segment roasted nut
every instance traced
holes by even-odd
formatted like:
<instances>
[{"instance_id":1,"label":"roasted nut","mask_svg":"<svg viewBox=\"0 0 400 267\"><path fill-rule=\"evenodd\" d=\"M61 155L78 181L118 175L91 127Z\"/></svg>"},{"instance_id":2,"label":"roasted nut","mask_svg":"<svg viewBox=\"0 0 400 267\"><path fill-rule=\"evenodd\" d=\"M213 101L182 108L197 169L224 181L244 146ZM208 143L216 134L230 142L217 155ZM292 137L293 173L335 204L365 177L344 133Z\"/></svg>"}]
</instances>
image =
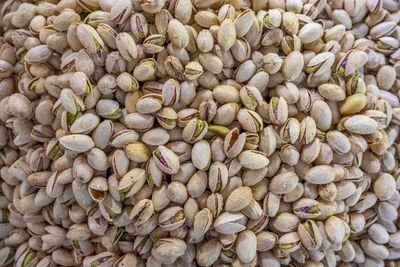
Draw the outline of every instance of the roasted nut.
<instances>
[{"instance_id":1,"label":"roasted nut","mask_svg":"<svg viewBox=\"0 0 400 267\"><path fill-rule=\"evenodd\" d=\"M392 0L244 0L63 0L29 1L5 0L0 4L0 266L81 266L85 267L156 266L397 266L400 256L399 214L400 196L399 140L400 128L400 15L398 1Z\"/></svg>"}]
</instances>

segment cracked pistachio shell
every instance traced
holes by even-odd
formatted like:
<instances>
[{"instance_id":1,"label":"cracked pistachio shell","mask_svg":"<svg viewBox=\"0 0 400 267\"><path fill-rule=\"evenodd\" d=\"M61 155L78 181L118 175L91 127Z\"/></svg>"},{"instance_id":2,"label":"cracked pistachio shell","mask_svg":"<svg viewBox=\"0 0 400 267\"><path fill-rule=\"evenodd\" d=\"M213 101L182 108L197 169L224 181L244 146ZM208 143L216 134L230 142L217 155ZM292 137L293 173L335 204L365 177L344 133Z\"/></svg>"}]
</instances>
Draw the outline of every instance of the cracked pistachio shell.
<instances>
[{"instance_id":1,"label":"cracked pistachio shell","mask_svg":"<svg viewBox=\"0 0 400 267\"><path fill-rule=\"evenodd\" d=\"M78 95L83 95L81 94L89 95L92 89L92 86L87 76L84 72L75 72L71 78L70 79L70 83L71 89Z\"/></svg>"},{"instance_id":2,"label":"cracked pistachio shell","mask_svg":"<svg viewBox=\"0 0 400 267\"><path fill-rule=\"evenodd\" d=\"M233 211L231 212L239 211L249 205L252 200L252 195L251 188L249 187L240 187L236 189L235 189L228 197L225 204L225 210L228 211Z\"/></svg>"},{"instance_id":3,"label":"cracked pistachio shell","mask_svg":"<svg viewBox=\"0 0 400 267\"><path fill-rule=\"evenodd\" d=\"M300 96L300 93L298 88L294 83L290 82L285 82L285 84L283 85L278 85L276 88L277 95L280 97L283 97L287 103L288 104L295 104L298 100Z\"/></svg>"},{"instance_id":4,"label":"cracked pistachio shell","mask_svg":"<svg viewBox=\"0 0 400 267\"><path fill-rule=\"evenodd\" d=\"M116 148L122 148L126 145L130 143L133 143L138 140L139 136L134 130L122 130L117 132L112 136L111 141L111 146L115 147Z\"/></svg>"},{"instance_id":5,"label":"cracked pistachio shell","mask_svg":"<svg viewBox=\"0 0 400 267\"><path fill-rule=\"evenodd\" d=\"M250 110L255 110L257 107L262 105L262 101L263 99L259 90L254 86L250 85L246 85L241 88L239 92L240 98L242 102L245 106L247 108Z\"/></svg>"},{"instance_id":6,"label":"cracked pistachio shell","mask_svg":"<svg viewBox=\"0 0 400 267\"><path fill-rule=\"evenodd\" d=\"M261 118L258 113L254 112L254 111L242 108L243 109L240 109L237 115L237 119L240 124L244 130L254 133L258 133L257 132L263 129L263 123Z\"/></svg>"},{"instance_id":7,"label":"cracked pistachio shell","mask_svg":"<svg viewBox=\"0 0 400 267\"><path fill-rule=\"evenodd\" d=\"M192 144L200 140L204 137L207 132L208 128L208 124L204 121L196 118L193 118L186 124L182 132L182 139L186 142Z\"/></svg>"},{"instance_id":8,"label":"cracked pistachio shell","mask_svg":"<svg viewBox=\"0 0 400 267\"><path fill-rule=\"evenodd\" d=\"M303 218L313 218L318 217L321 213L318 208L319 202L313 199L305 198L303 198L293 203L293 208L294 212L298 217Z\"/></svg>"},{"instance_id":9,"label":"cracked pistachio shell","mask_svg":"<svg viewBox=\"0 0 400 267\"><path fill-rule=\"evenodd\" d=\"M113 267L131 266L136 266L140 264L140 262L135 254L131 253L127 253L120 257L113 265ZM135 240L136 242L136 239ZM150 250L150 247L149 248Z\"/></svg>"},{"instance_id":10,"label":"cracked pistachio shell","mask_svg":"<svg viewBox=\"0 0 400 267\"><path fill-rule=\"evenodd\" d=\"M217 105L214 100L210 98L210 99L202 101L199 107L199 116L200 118L208 123L210 123L214 117L216 113L217 107ZM210 127L208 130L212 131L211 130Z\"/></svg>"},{"instance_id":11,"label":"cracked pistachio shell","mask_svg":"<svg viewBox=\"0 0 400 267\"><path fill-rule=\"evenodd\" d=\"M246 226L247 228L248 229L252 231L256 234L265 229L267 225L269 222L269 218L267 215L263 214L262 215L255 219L253 219L249 220Z\"/></svg>"},{"instance_id":12,"label":"cracked pistachio shell","mask_svg":"<svg viewBox=\"0 0 400 267\"><path fill-rule=\"evenodd\" d=\"M118 149L112 154L111 159L111 166L113 169L114 174L119 178L121 178L128 172L129 164L129 160L126 155L124 151L122 149Z\"/></svg>"},{"instance_id":13,"label":"cracked pistachio shell","mask_svg":"<svg viewBox=\"0 0 400 267\"><path fill-rule=\"evenodd\" d=\"M163 105L168 106L173 105L178 103L180 96L180 94L181 90L179 82L173 79L168 79L164 84L162 90L162 95Z\"/></svg>"},{"instance_id":14,"label":"cracked pistachio shell","mask_svg":"<svg viewBox=\"0 0 400 267\"><path fill-rule=\"evenodd\" d=\"M281 125L285 123L288 117L288 106L286 100L282 97L272 97L268 106L268 115L271 122L277 125Z\"/></svg>"},{"instance_id":15,"label":"cracked pistachio shell","mask_svg":"<svg viewBox=\"0 0 400 267\"><path fill-rule=\"evenodd\" d=\"M220 162L213 162L210 167L209 172L209 176L208 180L210 190L213 192L221 192L226 186L228 182L228 170L225 164L224 164Z\"/></svg>"},{"instance_id":16,"label":"cracked pistachio shell","mask_svg":"<svg viewBox=\"0 0 400 267\"><path fill-rule=\"evenodd\" d=\"M130 214L130 218L135 226L138 226L145 223L147 221L148 221L153 214L154 210L153 202L151 200L147 199L142 199L134 206Z\"/></svg>"},{"instance_id":17,"label":"cracked pistachio shell","mask_svg":"<svg viewBox=\"0 0 400 267\"><path fill-rule=\"evenodd\" d=\"M218 216L215 220L214 223L214 227L217 232L221 234L234 234L242 231L247 228L246 227L247 219L242 213L238 212L224 212Z\"/></svg>"},{"instance_id":18,"label":"cracked pistachio shell","mask_svg":"<svg viewBox=\"0 0 400 267\"><path fill-rule=\"evenodd\" d=\"M106 45L113 49L117 49L116 42L117 33L114 28L109 25L105 23L99 23L97 26L97 32L100 36Z\"/></svg>"},{"instance_id":19,"label":"cracked pistachio shell","mask_svg":"<svg viewBox=\"0 0 400 267\"><path fill-rule=\"evenodd\" d=\"M108 186L107 181L104 177L98 176L99 177L95 177L89 182L88 186L88 190L90 195L94 201L99 202L103 201L105 198L108 190Z\"/></svg>"},{"instance_id":20,"label":"cracked pistachio shell","mask_svg":"<svg viewBox=\"0 0 400 267\"><path fill-rule=\"evenodd\" d=\"M230 58L232 58L231 60L233 61L233 57L235 59L239 62L243 62L251 57L251 49L250 45L246 39L245 38L241 38L236 40L230 51L231 51ZM227 64L229 65L224 67L227 67L233 65L233 63L231 64Z\"/></svg>"},{"instance_id":21,"label":"cracked pistachio shell","mask_svg":"<svg viewBox=\"0 0 400 267\"><path fill-rule=\"evenodd\" d=\"M147 181L150 187L155 187L153 186L160 187L162 182L165 178L165 176L162 171L158 168L153 157L152 156L146 164L146 169Z\"/></svg>"},{"instance_id":22,"label":"cracked pistachio shell","mask_svg":"<svg viewBox=\"0 0 400 267\"><path fill-rule=\"evenodd\" d=\"M222 212L223 208L223 198L222 194L216 193L211 193L207 199L207 208L209 208L212 213L214 217L216 217Z\"/></svg>"},{"instance_id":23,"label":"cracked pistachio shell","mask_svg":"<svg viewBox=\"0 0 400 267\"><path fill-rule=\"evenodd\" d=\"M234 245L237 238L237 234L222 234L219 236L219 240L221 244L223 249L225 250L227 249L231 249L233 245Z\"/></svg>"},{"instance_id":24,"label":"cracked pistachio shell","mask_svg":"<svg viewBox=\"0 0 400 267\"><path fill-rule=\"evenodd\" d=\"M82 115L82 117L77 118L74 122L70 127L70 129L71 133L76 134L87 134L93 131L98 125L100 121L99 117L93 114L89 113Z\"/></svg>"},{"instance_id":25,"label":"cracked pistachio shell","mask_svg":"<svg viewBox=\"0 0 400 267\"><path fill-rule=\"evenodd\" d=\"M264 18L263 21L264 26L268 29L273 29L279 27L281 23L282 17L282 13L277 9L270 9Z\"/></svg>"},{"instance_id":26,"label":"cracked pistachio shell","mask_svg":"<svg viewBox=\"0 0 400 267\"><path fill-rule=\"evenodd\" d=\"M115 2L112 6L110 12L110 16L113 21L117 24L124 24L131 14L133 8L132 6L132 2L127 0L121 0L119 1L115 1Z\"/></svg>"},{"instance_id":27,"label":"cracked pistachio shell","mask_svg":"<svg viewBox=\"0 0 400 267\"><path fill-rule=\"evenodd\" d=\"M148 25L147 21L145 17L142 13L136 13L131 16L131 18L130 23L132 32L137 39L141 39L145 38L148 34Z\"/></svg>"},{"instance_id":28,"label":"cracked pistachio shell","mask_svg":"<svg viewBox=\"0 0 400 267\"><path fill-rule=\"evenodd\" d=\"M86 48L89 53L96 53L102 50L105 46L105 45L102 39L95 29L89 25L85 24L80 24L77 28L77 35L82 45Z\"/></svg>"},{"instance_id":29,"label":"cracked pistachio shell","mask_svg":"<svg viewBox=\"0 0 400 267\"><path fill-rule=\"evenodd\" d=\"M181 62L177 57L173 56L169 56L165 58L164 63L166 71L168 74L170 76L180 82L184 81L185 79L184 72L184 68Z\"/></svg>"},{"instance_id":30,"label":"cracked pistachio shell","mask_svg":"<svg viewBox=\"0 0 400 267\"><path fill-rule=\"evenodd\" d=\"M208 208L204 208L195 214L192 230L189 233L189 242L192 243L198 243L203 239L205 234L210 228L213 222L213 216L211 211Z\"/></svg>"},{"instance_id":31,"label":"cracked pistachio shell","mask_svg":"<svg viewBox=\"0 0 400 267\"><path fill-rule=\"evenodd\" d=\"M238 156L243 149L246 141L246 134L244 133L240 133L239 129L236 126L235 128L229 131L224 140L224 151L227 156L231 158Z\"/></svg>"},{"instance_id":32,"label":"cracked pistachio shell","mask_svg":"<svg viewBox=\"0 0 400 267\"><path fill-rule=\"evenodd\" d=\"M265 196L264 200L263 201L263 211L266 216L275 217L276 213L277 214L280 204L280 199L279 195L275 194L271 192L268 192Z\"/></svg>"},{"instance_id":33,"label":"cracked pistachio shell","mask_svg":"<svg viewBox=\"0 0 400 267\"><path fill-rule=\"evenodd\" d=\"M318 76L323 74L329 71L333 64L335 59L335 55L333 53L329 52L324 52L315 56L309 61L307 65L306 70L307 73L311 73L315 76Z\"/></svg>"},{"instance_id":34,"label":"cracked pistachio shell","mask_svg":"<svg viewBox=\"0 0 400 267\"><path fill-rule=\"evenodd\" d=\"M158 148L153 151L153 156L157 166L158 167L164 172L171 175L177 173L179 170L180 164L178 156L172 151L166 147L164 146L158 146Z\"/></svg>"},{"instance_id":35,"label":"cracked pistachio shell","mask_svg":"<svg viewBox=\"0 0 400 267\"><path fill-rule=\"evenodd\" d=\"M107 119L114 119L118 118L122 116L122 111L117 101L106 99L102 99L97 102L96 107L96 113L102 117L103 117Z\"/></svg>"},{"instance_id":36,"label":"cracked pistachio shell","mask_svg":"<svg viewBox=\"0 0 400 267\"><path fill-rule=\"evenodd\" d=\"M318 227L314 221L312 220L307 220L304 222L299 224L298 228L297 229L301 242L306 249L315 250L320 248L322 244L322 236Z\"/></svg>"},{"instance_id":37,"label":"cracked pistachio shell","mask_svg":"<svg viewBox=\"0 0 400 267\"><path fill-rule=\"evenodd\" d=\"M122 32L124 33L119 33L116 38L116 45L118 50L120 54L125 60L129 62L135 60L138 56L138 54L136 44L133 38L130 34L126 33Z\"/></svg>"},{"instance_id":38,"label":"cracked pistachio shell","mask_svg":"<svg viewBox=\"0 0 400 267\"><path fill-rule=\"evenodd\" d=\"M70 89L66 88L61 91L59 100L63 108L70 113L74 115L78 114L77 113L77 112L85 110L85 106L81 98L74 93L75 92ZM53 108L53 110L57 109L57 108L56 104Z\"/></svg>"},{"instance_id":39,"label":"cracked pistachio shell","mask_svg":"<svg viewBox=\"0 0 400 267\"><path fill-rule=\"evenodd\" d=\"M124 198L130 197L134 195L142 188L146 181L146 178L144 169L136 168L134 168L125 174L120 181L118 185L118 190L120 194L121 199L126 199Z\"/></svg>"},{"instance_id":40,"label":"cracked pistachio shell","mask_svg":"<svg viewBox=\"0 0 400 267\"><path fill-rule=\"evenodd\" d=\"M300 124L297 119L293 118L289 118L286 122L282 127L280 131L280 136L283 143L289 143L293 144L298 140L300 132Z\"/></svg>"},{"instance_id":41,"label":"cracked pistachio shell","mask_svg":"<svg viewBox=\"0 0 400 267\"><path fill-rule=\"evenodd\" d=\"M112 262L118 257L112 252L108 252L106 251L93 256L84 257L83 262L84 263L82 263L84 267L99 266L101 267L106 266L112 266Z\"/></svg>"},{"instance_id":42,"label":"cracked pistachio shell","mask_svg":"<svg viewBox=\"0 0 400 267\"><path fill-rule=\"evenodd\" d=\"M158 223L161 228L165 231L172 231L182 226L185 222L184 212L182 208L177 206L173 207L168 208L161 212L160 216L158 218Z\"/></svg>"},{"instance_id":43,"label":"cracked pistachio shell","mask_svg":"<svg viewBox=\"0 0 400 267\"><path fill-rule=\"evenodd\" d=\"M165 129L170 130L176 127L176 121L178 117L177 114L173 108L168 107L164 107L157 112L156 115L157 120L160 125L161 126Z\"/></svg>"},{"instance_id":44,"label":"cracked pistachio shell","mask_svg":"<svg viewBox=\"0 0 400 267\"><path fill-rule=\"evenodd\" d=\"M124 72L119 75L118 76L116 79L117 86L121 89L126 92L134 92L138 90L139 89L139 85L137 80L130 74L126 72Z\"/></svg>"},{"instance_id":45,"label":"cracked pistachio shell","mask_svg":"<svg viewBox=\"0 0 400 267\"><path fill-rule=\"evenodd\" d=\"M278 247L279 247L281 251L288 253L298 250L301 244L299 236L297 233L298 232L289 232L291 233L287 233L281 236L278 241Z\"/></svg>"},{"instance_id":46,"label":"cracked pistachio shell","mask_svg":"<svg viewBox=\"0 0 400 267\"><path fill-rule=\"evenodd\" d=\"M218 19L221 24L225 19L229 19L233 20L235 17L235 9L233 5L229 4L223 4L225 5L221 6L218 12Z\"/></svg>"},{"instance_id":47,"label":"cracked pistachio shell","mask_svg":"<svg viewBox=\"0 0 400 267\"><path fill-rule=\"evenodd\" d=\"M166 39L164 35L160 34L153 34L149 36L143 41L143 46L142 44L143 50L144 52L150 54L156 54L162 52L165 48L164 49L164 44Z\"/></svg>"},{"instance_id":48,"label":"cracked pistachio shell","mask_svg":"<svg viewBox=\"0 0 400 267\"><path fill-rule=\"evenodd\" d=\"M299 99L296 104L296 106L299 110L300 111L304 111L309 112L312 107L313 100L312 97L310 90L308 90L303 88L299 90Z\"/></svg>"},{"instance_id":49,"label":"cracked pistachio shell","mask_svg":"<svg viewBox=\"0 0 400 267\"><path fill-rule=\"evenodd\" d=\"M29 267L36 266L36 264L39 260L39 258L35 250L27 249L21 254L23 255L15 255L15 257L16 265L20 266ZM14 253L17 254L18 254L19 251L18 250Z\"/></svg>"},{"instance_id":50,"label":"cracked pistachio shell","mask_svg":"<svg viewBox=\"0 0 400 267\"><path fill-rule=\"evenodd\" d=\"M363 51L356 50L352 50L348 52L341 58L336 66L336 72L340 75L348 76L352 74L358 69L367 63L368 59L368 55Z\"/></svg>"},{"instance_id":51,"label":"cracked pistachio shell","mask_svg":"<svg viewBox=\"0 0 400 267\"><path fill-rule=\"evenodd\" d=\"M184 74L187 79L190 80L195 80L201 76L204 73L202 65L198 62L194 61L191 61L185 65L185 70Z\"/></svg>"},{"instance_id":52,"label":"cracked pistachio shell","mask_svg":"<svg viewBox=\"0 0 400 267\"><path fill-rule=\"evenodd\" d=\"M255 13L254 11L250 9L246 9L238 15L234 21L235 26L236 30L236 34L238 38L240 38L244 36L250 29L252 25L255 18Z\"/></svg>"}]
</instances>

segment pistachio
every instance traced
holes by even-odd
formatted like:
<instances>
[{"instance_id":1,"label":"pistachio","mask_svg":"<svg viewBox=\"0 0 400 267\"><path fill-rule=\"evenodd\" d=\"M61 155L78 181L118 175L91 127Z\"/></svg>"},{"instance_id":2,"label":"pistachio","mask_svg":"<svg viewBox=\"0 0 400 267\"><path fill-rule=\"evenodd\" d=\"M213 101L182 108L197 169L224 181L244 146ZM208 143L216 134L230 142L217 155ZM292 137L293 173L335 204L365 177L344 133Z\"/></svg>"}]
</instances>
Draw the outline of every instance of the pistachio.
<instances>
[{"instance_id":1,"label":"pistachio","mask_svg":"<svg viewBox=\"0 0 400 267\"><path fill-rule=\"evenodd\" d=\"M400 195L399 141L400 125L400 16L398 0L253 0L68 0L28 1L0 0L0 241L0 266L114 266L396 266L400 257L399 213Z\"/></svg>"},{"instance_id":2,"label":"pistachio","mask_svg":"<svg viewBox=\"0 0 400 267\"><path fill-rule=\"evenodd\" d=\"M171 150L164 146L159 146L158 148L154 150L153 154L156 164L160 169L168 174L172 174L177 173L180 165L179 160L175 153L171 151Z\"/></svg>"}]
</instances>

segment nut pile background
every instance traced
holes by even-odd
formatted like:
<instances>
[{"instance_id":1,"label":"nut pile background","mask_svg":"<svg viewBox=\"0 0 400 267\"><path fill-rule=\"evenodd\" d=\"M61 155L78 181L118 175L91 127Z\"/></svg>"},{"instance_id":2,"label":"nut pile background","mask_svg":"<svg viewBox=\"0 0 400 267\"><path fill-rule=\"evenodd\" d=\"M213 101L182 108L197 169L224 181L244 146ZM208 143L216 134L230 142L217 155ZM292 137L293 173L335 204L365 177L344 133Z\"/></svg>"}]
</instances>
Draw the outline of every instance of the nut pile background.
<instances>
[{"instance_id":1,"label":"nut pile background","mask_svg":"<svg viewBox=\"0 0 400 267\"><path fill-rule=\"evenodd\" d=\"M71 266L97 267L116 266L327 266L398 266L400 257L399 183L400 65L400 13L397 0L64 0L35 1L7 0L0 3L0 178L0 266Z\"/></svg>"}]
</instances>

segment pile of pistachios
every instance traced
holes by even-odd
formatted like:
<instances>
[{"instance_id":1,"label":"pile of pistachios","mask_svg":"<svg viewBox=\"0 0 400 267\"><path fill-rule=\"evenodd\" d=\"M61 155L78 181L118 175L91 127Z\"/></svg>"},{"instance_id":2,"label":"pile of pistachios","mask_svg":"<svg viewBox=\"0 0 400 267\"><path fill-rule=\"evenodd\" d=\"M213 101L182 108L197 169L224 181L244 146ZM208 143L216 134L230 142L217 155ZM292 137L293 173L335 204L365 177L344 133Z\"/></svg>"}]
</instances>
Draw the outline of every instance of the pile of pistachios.
<instances>
[{"instance_id":1,"label":"pile of pistachios","mask_svg":"<svg viewBox=\"0 0 400 267\"><path fill-rule=\"evenodd\" d=\"M400 126L400 11L398 0L1 0L0 5L0 266L33 267L75 266L90 267L151 267L240 266L375 267L400 265L400 223L398 212L400 205Z\"/></svg>"}]
</instances>

